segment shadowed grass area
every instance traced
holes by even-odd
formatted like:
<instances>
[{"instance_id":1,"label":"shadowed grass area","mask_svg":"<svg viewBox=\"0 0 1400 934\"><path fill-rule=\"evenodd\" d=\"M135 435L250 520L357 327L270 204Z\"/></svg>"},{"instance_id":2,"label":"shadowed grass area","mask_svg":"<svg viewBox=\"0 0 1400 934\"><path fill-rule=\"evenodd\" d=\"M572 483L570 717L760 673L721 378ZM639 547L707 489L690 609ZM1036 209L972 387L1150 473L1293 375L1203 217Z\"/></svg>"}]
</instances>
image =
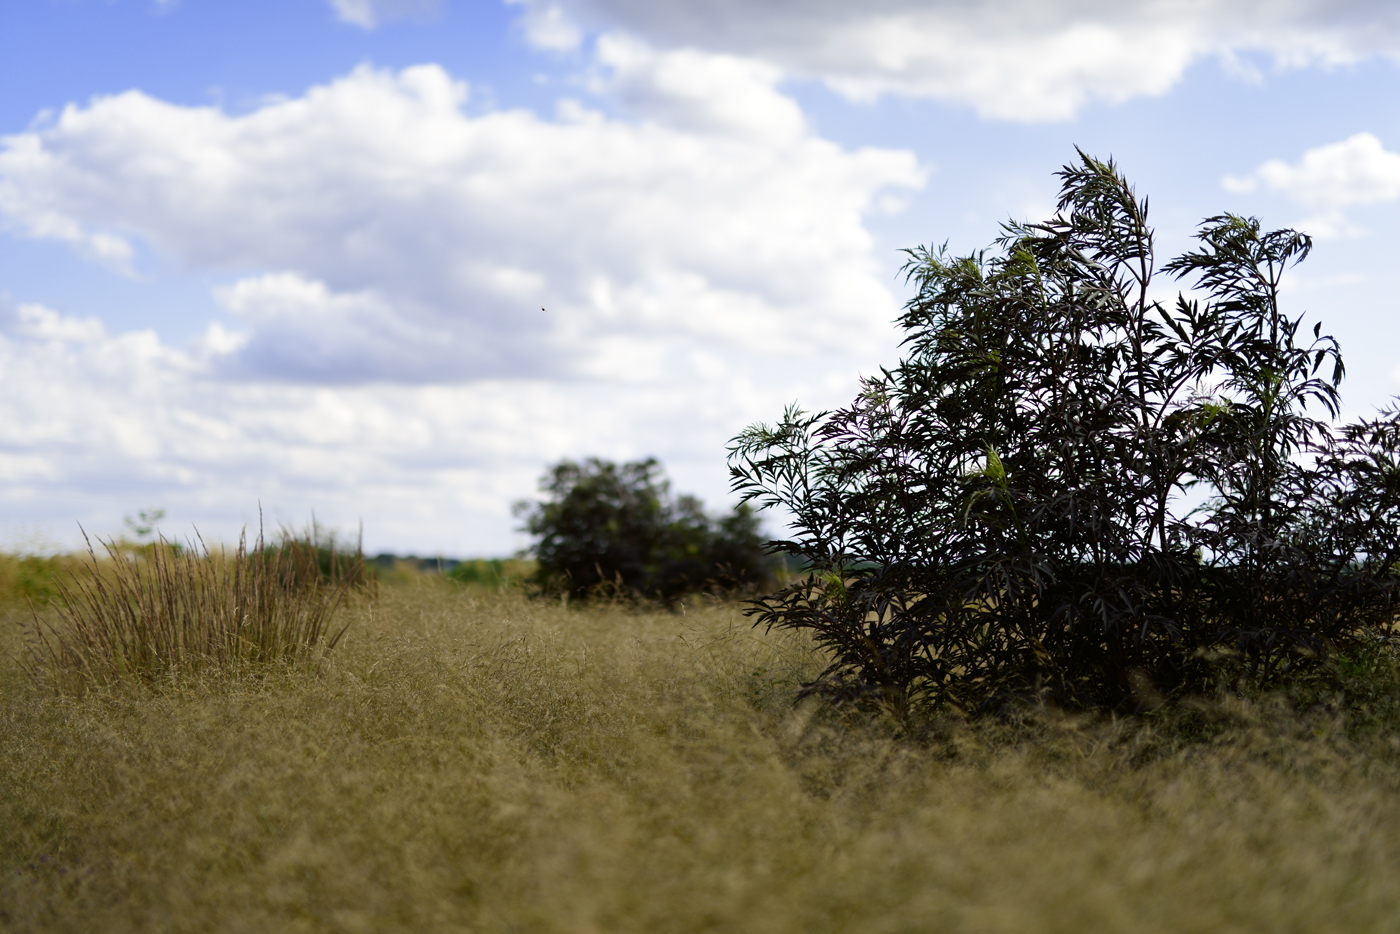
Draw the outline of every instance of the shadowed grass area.
<instances>
[{"instance_id":1,"label":"shadowed grass area","mask_svg":"<svg viewBox=\"0 0 1400 934\"><path fill-rule=\"evenodd\" d=\"M351 599L336 622L352 624L339 648L313 669L271 666L258 680L209 671L171 686L111 686L68 698L38 688L7 661L0 675L0 929L31 931L295 931L786 932L1387 931L1400 915L1400 767L1390 654L1379 647L1341 694L1320 689L1303 715L1281 698L1202 705L1144 721L1072 720L1043 713L1014 724L894 723L793 702L798 684L821 668L805 644L751 630L736 606L715 604L656 614L615 607L565 608L504 591L426 580ZM21 614L0 621L0 639L17 654Z\"/></svg>"}]
</instances>

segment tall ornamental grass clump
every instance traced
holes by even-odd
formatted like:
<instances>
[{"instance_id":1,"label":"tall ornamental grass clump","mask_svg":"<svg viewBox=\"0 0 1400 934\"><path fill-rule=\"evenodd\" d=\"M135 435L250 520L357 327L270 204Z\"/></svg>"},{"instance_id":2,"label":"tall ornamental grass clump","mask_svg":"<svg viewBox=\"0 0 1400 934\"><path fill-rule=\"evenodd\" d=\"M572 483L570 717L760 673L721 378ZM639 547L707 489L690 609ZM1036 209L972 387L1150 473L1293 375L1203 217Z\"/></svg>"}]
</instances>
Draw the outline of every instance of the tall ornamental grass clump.
<instances>
[{"instance_id":1,"label":"tall ornamental grass clump","mask_svg":"<svg viewBox=\"0 0 1400 934\"><path fill-rule=\"evenodd\" d=\"M1344 367L1336 341L1280 308L1281 279L1313 246L1302 232L1263 229L1258 220L1225 213L1201 222L1197 248L1158 266L1147 208L1115 166L1080 153L1079 163L1064 168L1057 216L1038 224L1007 224L994 249L960 257L929 248L910 249L906 272L916 291L899 321L908 353L898 366L868 380L850 407L817 415L790 408L776 426L752 426L733 442L730 462L734 488L749 501L790 511L793 532L776 546L811 566L812 573L752 607L760 624L809 632L827 651L832 662L815 690L902 707L915 703L998 710L1009 698L1037 698L1065 706L1150 707L1171 695L1234 686L1243 677L1267 684L1314 667L1396 620L1400 581L1400 415L1394 407L1369 420L1334 429ZM1169 306L1161 303L1160 271L1195 286Z\"/></svg>"},{"instance_id":2,"label":"tall ornamental grass clump","mask_svg":"<svg viewBox=\"0 0 1400 934\"><path fill-rule=\"evenodd\" d=\"M243 534L234 551L174 547L163 539L134 553L105 542L107 560L100 560L90 541L84 573L54 581L58 596L50 620L41 620L36 611L31 629L29 670L63 687L128 681L153 682L175 675L211 670L234 672L269 663L294 662L334 649L345 628L332 632L331 617L351 587L365 580L362 553L330 553L329 574L321 567L324 549L314 537L297 538L285 533L275 545L265 543L261 531L252 550Z\"/></svg>"}]
</instances>

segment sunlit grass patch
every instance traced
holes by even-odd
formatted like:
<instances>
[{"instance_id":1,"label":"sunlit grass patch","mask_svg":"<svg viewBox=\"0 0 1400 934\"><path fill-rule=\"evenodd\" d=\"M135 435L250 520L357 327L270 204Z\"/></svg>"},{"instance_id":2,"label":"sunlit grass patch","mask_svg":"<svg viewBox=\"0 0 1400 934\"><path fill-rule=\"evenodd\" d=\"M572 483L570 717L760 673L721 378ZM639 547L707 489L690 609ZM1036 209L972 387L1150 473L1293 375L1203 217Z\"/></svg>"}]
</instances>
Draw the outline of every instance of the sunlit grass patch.
<instances>
[{"instance_id":1,"label":"sunlit grass patch","mask_svg":"<svg viewBox=\"0 0 1400 934\"><path fill-rule=\"evenodd\" d=\"M1400 860L1400 761L1393 718L1360 730L1359 696L1316 694L1302 713L1284 697L1224 700L1151 718L1069 717L1031 711L1020 721L902 723L795 698L823 664L802 639L752 630L735 604L708 603L653 613L623 606L568 607L425 576L345 607L350 630L314 676L296 666L271 666L263 678L226 677L212 670L157 690L125 681L62 697L37 689L10 664L0 679L0 930L720 932L1390 930L1400 910L1392 869ZM1362 660L1356 683L1376 684L1386 662ZM18 645L13 621L0 638Z\"/></svg>"}]
</instances>

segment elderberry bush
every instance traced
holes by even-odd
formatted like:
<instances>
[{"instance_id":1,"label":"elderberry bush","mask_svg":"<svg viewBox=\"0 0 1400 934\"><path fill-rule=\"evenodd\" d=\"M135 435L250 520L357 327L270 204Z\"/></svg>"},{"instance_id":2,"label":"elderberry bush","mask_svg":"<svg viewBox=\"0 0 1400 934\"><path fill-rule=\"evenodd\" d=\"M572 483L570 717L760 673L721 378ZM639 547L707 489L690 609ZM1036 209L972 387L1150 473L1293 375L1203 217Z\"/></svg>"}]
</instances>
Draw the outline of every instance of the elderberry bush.
<instances>
[{"instance_id":1,"label":"elderberry bush","mask_svg":"<svg viewBox=\"0 0 1400 934\"><path fill-rule=\"evenodd\" d=\"M897 366L867 380L850 407L812 414L790 407L777 424L746 428L729 447L733 488L751 503L791 514L790 536L771 545L811 571L749 607L758 624L807 632L830 654L830 667L809 690L903 708L919 703L978 712L1028 697L1067 706L1143 709L1167 697L1255 680L1267 683L1315 667L1366 634L1395 622L1400 581L1400 412L1393 406L1367 421L1335 428L1344 365L1335 340L1280 310L1280 279L1312 249L1309 237L1293 230L1264 230L1256 219L1224 213L1201 222L1195 249L1158 265L1147 207L1114 164L1083 154L1062 171L1057 214L1043 223L1007 224L992 248L965 257L926 247L909 249L905 273L916 291L899 320L907 355ZM1164 275L1191 285L1174 303L1159 302Z\"/></svg>"}]
</instances>

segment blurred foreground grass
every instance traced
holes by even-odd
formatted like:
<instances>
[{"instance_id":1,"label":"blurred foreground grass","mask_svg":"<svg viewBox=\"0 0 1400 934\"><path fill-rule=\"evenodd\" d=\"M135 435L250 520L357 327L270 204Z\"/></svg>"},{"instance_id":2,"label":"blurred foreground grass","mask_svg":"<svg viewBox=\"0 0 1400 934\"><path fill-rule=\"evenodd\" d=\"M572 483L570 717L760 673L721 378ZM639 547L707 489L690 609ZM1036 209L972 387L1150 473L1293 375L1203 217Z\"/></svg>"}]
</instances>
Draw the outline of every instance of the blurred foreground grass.
<instances>
[{"instance_id":1,"label":"blurred foreground grass","mask_svg":"<svg viewBox=\"0 0 1400 934\"><path fill-rule=\"evenodd\" d=\"M795 686L819 667L803 644L751 630L735 605L690 606L681 614L561 606L421 575L342 609L352 625L336 651L320 661L232 681L209 673L171 686L101 688L64 698L27 681L15 661L28 608L0 608L0 856L0 929L22 931L249 931L812 932L1395 931L1400 921L1400 770L1392 676L1371 670L1343 706L1322 700L1301 716L1280 699L1230 702L1132 723L1039 716L1014 725L919 724L913 736L877 719L841 716L794 702Z\"/></svg>"}]
</instances>

